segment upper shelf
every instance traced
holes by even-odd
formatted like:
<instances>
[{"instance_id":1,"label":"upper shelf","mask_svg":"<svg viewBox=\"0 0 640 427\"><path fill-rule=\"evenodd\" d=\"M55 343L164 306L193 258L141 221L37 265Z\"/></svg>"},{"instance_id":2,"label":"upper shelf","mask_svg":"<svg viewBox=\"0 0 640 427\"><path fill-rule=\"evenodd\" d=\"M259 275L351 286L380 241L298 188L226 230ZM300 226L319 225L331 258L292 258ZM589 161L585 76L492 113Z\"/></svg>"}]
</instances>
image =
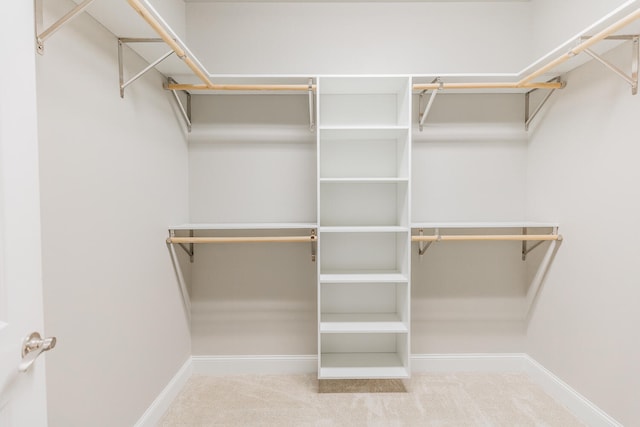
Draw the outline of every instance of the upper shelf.
<instances>
[{"instance_id":1,"label":"upper shelf","mask_svg":"<svg viewBox=\"0 0 640 427\"><path fill-rule=\"evenodd\" d=\"M190 224L183 224L169 227L169 230L179 231L180 230L240 230L258 230L311 229L316 229L319 225L316 223L194 223Z\"/></svg>"},{"instance_id":2,"label":"upper shelf","mask_svg":"<svg viewBox=\"0 0 640 427\"><path fill-rule=\"evenodd\" d=\"M87 11L115 34L122 37L162 37L166 43L137 43L130 46L151 64L167 52L167 43L176 53L155 67L165 75L180 76L180 81L192 86L190 90L198 90L192 85L196 84L208 90L228 90L229 85L294 85L298 88L290 88L292 93L305 93L309 78L319 76L295 75L270 76L260 75L220 75L210 74L182 40L186 30L184 7L180 8L180 3L164 2L157 5L163 9L158 11L146 0L127 0L147 20L147 24L123 1L95 1ZM621 41L602 41L607 35L640 34L640 9L636 0L629 0L619 7L519 72L482 74L432 73L414 75L414 84L430 84L438 76L443 84L442 88L466 92L526 92L532 88L528 84L545 82L551 78L567 72L590 60L590 56L581 53L587 48L600 54L616 46ZM162 18L161 12L175 20L169 23ZM82 0L73 0L78 4ZM261 93L263 89L254 89Z\"/></svg>"},{"instance_id":3,"label":"upper shelf","mask_svg":"<svg viewBox=\"0 0 640 427\"><path fill-rule=\"evenodd\" d=\"M437 229L464 229L511 228L551 228L558 227L559 223L549 222L514 221L507 221L503 222L433 222L411 223L411 229Z\"/></svg>"}]
</instances>

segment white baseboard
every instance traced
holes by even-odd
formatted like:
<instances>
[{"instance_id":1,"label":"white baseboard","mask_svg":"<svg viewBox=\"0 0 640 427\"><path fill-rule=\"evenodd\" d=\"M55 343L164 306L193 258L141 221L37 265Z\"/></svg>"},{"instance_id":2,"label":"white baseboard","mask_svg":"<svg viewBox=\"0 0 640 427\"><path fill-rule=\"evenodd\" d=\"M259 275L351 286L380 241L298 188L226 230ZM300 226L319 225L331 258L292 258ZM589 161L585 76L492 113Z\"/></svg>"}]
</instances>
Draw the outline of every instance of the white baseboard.
<instances>
[{"instance_id":1,"label":"white baseboard","mask_svg":"<svg viewBox=\"0 0 640 427\"><path fill-rule=\"evenodd\" d=\"M192 376L193 370L192 360L190 357L174 376L137 422L134 427L156 427L164 414L170 406L173 401L178 395L188 380Z\"/></svg>"},{"instance_id":2,"label":"white baseboard","mask_svg":"<svg viewBox=\"0 0 640 427\"><path fill-rule=\"evenodd\" d=\"M193 373L205 375L263 374L304 374L317 372L317 355L262 355L254 356L237 356L193 356ZM411 355L412 372L446 372L466 371L479 372L524 372L525 354L430 354L428 355Z\"/></svg>"},{"instance_id":3,"label":"white baseboard","mask_svg":"<svg viewBox=\"0 0 640 427\"><path fill-rule=\"evenodd\" d=\"M622 425L591 402L563 381L532 358L526 354L523 355L526 362L524 365L524 370L531 378L536 383L548 394L566 407L577 417L587 425L591 427L623 427Z\"/></svg>"},{"instance_id":4,"label":"white baseboard","mask_svg":"<svg viewBox=\"0 0 640 427\"><path fill-rule=\"evenodd\" d=\"M266 374L297 374L316 373L318 368L316 355L263 355L253 356L244 355L240 356L192 356L194 374L211 375Z\"/></svg>"},{"instance_id":5,"label":"white baseboard","mask_svg":"<svg viewBox=\"0 0 640 427\"><path fill-rule=\"evenodd\" d=\"M519 372L527 374L551 396L566 407L578 418L591 427L621 427L623 426L528 355L523 353L495 353L491 354L415 354L411 356L412 373L441 372ZM134 427L150 427L156 425L189 378L192 374L207 375L272 374L309 374L317 372L317 355L267 355L251 356L193 356L178 372Z\"/></svg>"}]
</instances>

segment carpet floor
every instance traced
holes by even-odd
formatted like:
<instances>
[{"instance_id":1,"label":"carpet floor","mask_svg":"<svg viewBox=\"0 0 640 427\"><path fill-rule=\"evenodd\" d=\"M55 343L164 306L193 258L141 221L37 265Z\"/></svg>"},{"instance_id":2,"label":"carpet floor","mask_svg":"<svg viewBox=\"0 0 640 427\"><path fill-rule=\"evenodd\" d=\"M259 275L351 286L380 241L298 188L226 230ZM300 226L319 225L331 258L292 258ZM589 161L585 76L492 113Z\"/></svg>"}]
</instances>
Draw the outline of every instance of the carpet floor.
<instances>
[{"instance_id":1,"label":"carpet floor","mask_svg":"<svg viewBox=\"0 0 640 427\"><path fill-rule=\"evenodd\" d=\"M374 392L362 392L367 384L331 383L319 382L314 375L248 375L221 377L193 375L164 416L161 427L250 426L302 427L306 426L329 427L337 426L408 427L418 426L459 427L517 427L524 426L547 427L562 427L585 426L565 408L548 395L524 374L439 373L435 374L414 374L410 380L392 384L388 391L384 385L374 384Z\"/></svg>"}]
</instances>

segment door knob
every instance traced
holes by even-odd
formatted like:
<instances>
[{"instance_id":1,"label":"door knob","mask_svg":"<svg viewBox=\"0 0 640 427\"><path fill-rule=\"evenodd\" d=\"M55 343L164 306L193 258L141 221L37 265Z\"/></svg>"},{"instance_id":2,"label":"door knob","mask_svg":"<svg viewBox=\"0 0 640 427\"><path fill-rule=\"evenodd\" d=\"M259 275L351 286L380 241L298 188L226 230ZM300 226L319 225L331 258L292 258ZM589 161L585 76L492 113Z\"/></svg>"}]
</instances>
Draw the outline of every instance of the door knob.
<instances>
[{"instance_id":1,"label":"door knob","mask_svg":"<svg viewBox=\"0 0 640 427\"><path fill-rule=\"evenodd\" d=\"M17 369L21 372L27 372L40 354L46 351L53 349L56 345L57 340L56 337L42 338L38 332L33 332L23 340L22 353L22 360Z\"/></svg>"}]
</instances>

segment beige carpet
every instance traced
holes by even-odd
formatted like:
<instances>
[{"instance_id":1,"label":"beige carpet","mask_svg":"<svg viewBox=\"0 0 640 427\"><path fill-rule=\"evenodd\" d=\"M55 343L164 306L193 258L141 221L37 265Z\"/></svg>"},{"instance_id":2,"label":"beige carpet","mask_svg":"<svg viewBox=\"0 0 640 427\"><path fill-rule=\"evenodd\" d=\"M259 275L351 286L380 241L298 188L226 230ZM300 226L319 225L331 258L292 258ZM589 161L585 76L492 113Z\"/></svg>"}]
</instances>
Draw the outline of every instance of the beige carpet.
<instances>
[{"instance_id":1,"label":"beige carpet","mask_svg":"<svg viewBox=\"0 0 640 427\"><path fill-rule=\"evenodd\" d=\"M225 426L321 426L358 426L395 427L403 426L476 427L556 426L561 427L584 426L563 407L546 394L524 374L496 374L459 373L455 374L414 374L413 378L404 382L407 392L399 392L347 393L333 385L319 394L319 383L314 375L286 375L278 376L256 375L221 377L193 376L165 415L161 424L166 427Z\"/></svg>"}]
</instances>

